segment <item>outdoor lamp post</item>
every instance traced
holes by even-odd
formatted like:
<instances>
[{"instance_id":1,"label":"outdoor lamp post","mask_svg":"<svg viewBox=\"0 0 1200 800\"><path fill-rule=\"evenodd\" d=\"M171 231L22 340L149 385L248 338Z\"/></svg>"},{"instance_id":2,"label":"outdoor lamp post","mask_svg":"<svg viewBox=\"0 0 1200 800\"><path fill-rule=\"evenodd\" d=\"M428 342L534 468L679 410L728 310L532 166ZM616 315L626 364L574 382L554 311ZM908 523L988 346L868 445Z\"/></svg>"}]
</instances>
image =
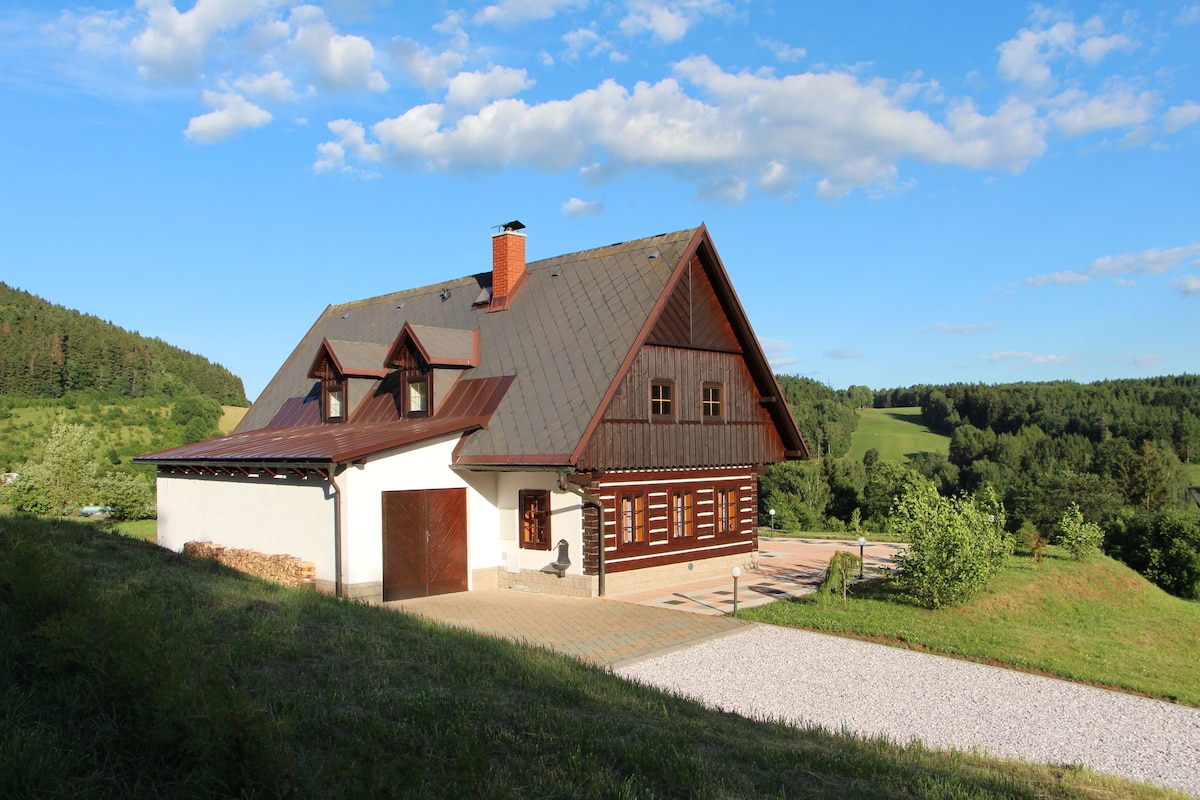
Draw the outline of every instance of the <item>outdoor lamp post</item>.
<instances>
[{"instance_id":1,"label":"outdoor lamp post","mask_svg":"<svg viewBox=\"0 0 1200 800\"><path fill-rule=\"evenodd\" d=\"M731 575L733 578L733 616L737 618L738 600L738 579L741 574L741 568L736 566L731 569Z\"/></svg>"},{"instance_id":2,"label":"outdoor lamp post","mask_svg":"<svg viewBox=\"0 0 1200 800\"><path fill-rule=\"evenodd\" d=\"M866 538L860 536L857 541L860 548L860 566L859 579L863 578L864 553L864 549L867 542Z\"/></svg>"},{"instance_id":3,"label":"outdoor lamp post","mask_svg":"<svg viewBox=\"0 0 1200 800\"><path fill-rule=\"evenodd\" d=\"M774 531L774 520L776 512L773 508L768 511L769 514L771 530Z\"/></svg>"}]
</instances>

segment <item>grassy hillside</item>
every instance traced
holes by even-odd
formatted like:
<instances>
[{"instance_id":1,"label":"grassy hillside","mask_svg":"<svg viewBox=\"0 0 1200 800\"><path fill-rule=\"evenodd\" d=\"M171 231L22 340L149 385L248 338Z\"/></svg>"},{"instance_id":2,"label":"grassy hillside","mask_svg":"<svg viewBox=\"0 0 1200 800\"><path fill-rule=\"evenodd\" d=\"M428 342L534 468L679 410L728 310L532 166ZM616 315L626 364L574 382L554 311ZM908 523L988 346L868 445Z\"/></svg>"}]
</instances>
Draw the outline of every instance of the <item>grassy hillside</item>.
<instances>
[{"instance_id":1,"label":"grassy hillside","mask_svg":"<svg viewBox=\"0 0 1200 800\"><path fill-rule=\"evenodd\" d=\"M94 433L96 459L103 464L125 463L134 456L184 443L183 421L171 417L174 399L162 397L129 398L119 401L109 401L83 396L71 395L57 400L16 401L8 398L0 409L0 472L20 471L22 463L40 461L43 446L56 422L84 425ZM246 408L222 406L223 414L216 425L222 433L232 429L246 412Z\"/></svg>"},{"instance_id":2,"label":"grassy hillside","mask_svg":"<svg viewBox=\"0 0 1200 800\"><path fill-rule=\"evenodd\" d=\"M873 448L878 450L882 458L889 460L905 461L910 453L926 452L948 454L949 437L933 432L922 423L920 407L897 408L863 409L858 411L858 425L853 435L848 458L859 462L867 450Z\"/></svg>"},{"instance_id":3,"label":"grassy hillside","mask_svg":"<svg viewBox=\"0 0 1200 800\"><path fill-rule=\"evenodd\" d=\"M221 434L226 435L232 432L246 415L249 409L248 407L222 405L222 415L218 423L218 427Z\"/></svg>"},{"instance_id":4,"label":"grassy hillside","mask_svg":"<svg viewBox=\"0 0 1200 800\"><path fill-rule=\"evenodd\" d=\"M80 523L0 516L0 797L592 797L1033 798L1166 797L1174 795L1069 768L1034 766L753 721L711 711L544 650L483 637L390 611L263 583Z\"/></svg>"},{"instance_id":5,"label":"grassy hillside","mask_svg":"<svg viewBox=\"0 0 1200 800\"><path fill-rule=\"evenodd\" d=\"M1121 563L1097 554L1079 563L1052 546L1042 564L1035 569L1028 557L1013 557L987 590L961 606L932 611L905 603L892 581L878 581L855 589L847 610L840 603L825 605L811 598L747 610L743 616L767 622L864 637L922 650L963 656L1042 672L1200 706L1200 603L1170 596Z\"/></svg>"}]
</instances>

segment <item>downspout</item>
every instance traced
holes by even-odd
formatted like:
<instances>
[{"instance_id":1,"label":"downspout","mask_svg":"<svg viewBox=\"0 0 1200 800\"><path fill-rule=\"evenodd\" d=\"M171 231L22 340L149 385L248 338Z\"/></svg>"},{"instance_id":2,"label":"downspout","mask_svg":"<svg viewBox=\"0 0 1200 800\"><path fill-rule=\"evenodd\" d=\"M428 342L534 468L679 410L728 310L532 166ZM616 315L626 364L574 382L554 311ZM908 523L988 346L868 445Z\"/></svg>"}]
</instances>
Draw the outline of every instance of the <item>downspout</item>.
<instances>
[{"instance_id":1,"label":"downspout","mask_svg":"<svg viewBox=\"0 0 1200 800\"><path fill-rule=\"evenodd\" d=\"M332 462L329 466L329 478L334 497L334 525L335 567L335 597L346 597L346 586L343 574L344 555L343 550L343 532L344 528L343 519L344 507L342 487L338 484L337 477L338 464Z\"/></svg>"},{"instance_id":2,"label":"downspout","mask_svg":"<svg viewBox=\"0 0 1200 800\"><path fill-rule=\"evenodd\" d=\"M558 484L560 491L568 492L579 496L583 501L585 506L589 506L596 509L598 517L598 593L600 597L605 597L605 549L604 545L605 537L603 506L600 500L567 480L567 472L561 470L558 475Z\"/></svg>"}]
</instances>

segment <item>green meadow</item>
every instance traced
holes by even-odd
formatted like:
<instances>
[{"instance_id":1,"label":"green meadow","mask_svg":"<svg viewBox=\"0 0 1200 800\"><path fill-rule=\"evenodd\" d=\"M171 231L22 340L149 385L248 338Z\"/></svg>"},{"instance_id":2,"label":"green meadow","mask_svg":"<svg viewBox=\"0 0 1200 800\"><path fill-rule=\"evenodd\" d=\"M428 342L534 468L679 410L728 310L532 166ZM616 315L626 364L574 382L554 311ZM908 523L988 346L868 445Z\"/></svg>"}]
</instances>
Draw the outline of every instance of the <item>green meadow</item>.
<instances>
[{"instance_id":1,"label":"green meadow","mask_svg":"<svg viewBox=\"0 0 1200 800\"><path fill-rule=\"evenodd\" d=\"M858 414L858 425L852 436L851 445L847 458L860 462L868 449L875 448L883 459L903 462L913 453L926 452L948 454L950 438L934 432L923 424L919 407L859 409Z\"/></svg>"}]
</instances>

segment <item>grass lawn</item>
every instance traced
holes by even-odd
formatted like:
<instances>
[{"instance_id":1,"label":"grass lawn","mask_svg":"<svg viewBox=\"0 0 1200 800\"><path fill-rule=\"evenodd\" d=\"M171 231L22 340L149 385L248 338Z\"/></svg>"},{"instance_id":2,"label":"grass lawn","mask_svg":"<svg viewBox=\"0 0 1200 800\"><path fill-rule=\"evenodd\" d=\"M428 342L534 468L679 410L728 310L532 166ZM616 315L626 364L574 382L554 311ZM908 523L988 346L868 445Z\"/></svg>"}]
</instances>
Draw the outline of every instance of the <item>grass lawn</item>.
<instances>
[{"instance_id":1,"label":"grass lawn","mask_svg":"<svg viewBox=\"0 0 1200 800\"><path fill-rule=\"evenodd\" d=\"M906 461L909 454L921 452L948 454L950 437L933 432L921 420L921 411L919 407L905 407L903 408L863 409L858 411L858 425L853 435L850 449L846 457L859 462L868 449L876 448L884 460Z\"/></svg>"},{"instance_id":2,"label":"grass lawn","mask_svg":"<svg viewBox=\"0 0 1200 800\"><path fill-rule=\"evenodd\" d=\"M114 523L117 532L122 535L144 540L153 543L157 542L157 519L149 519L130 522L126 522Z\"/></svg>"},{"instance_id":3,"label":"grass lawn","mask_svg":"<svg viewBox=\"0 0 1200 800\"><path fill-rule=\"evenodd\" d=\"M867 532L857 533L849 531L793 531L773 530L769 527L758 527L758 537L770 537L844 541L855 541L860 535L873 542L905 542L906 538L886 533L874 532Z\"/></svg>"},{"instance_id":4,"label":"grass lawn","mask_svg":"<svg viewBox=\"0 0 1200 800\"><path fill-rule=\"evenodd\" d=\"M535 647L492 639L396 612L266 583L80 522L6 516L0 527L0 797L284 797L867 798L1143 798L1180 796L1063 766L1030 765L740 718L619 679L608 672Z\"/></svg>"},{"instance_id":5,"label":"grass lawn","mask_svg":"<svg viewBox=\"0 0 1200 800\"><path fill-rule=\"evenodd\" d=\"M1120 563L1098 554L1078 563L1054 547L1036 570L1027 557L1013 557L987 590L962 606L930 611L904 602L892 580L880 580L854 589L847 610L838 602L823 604L812 597L744 610L741 616L770 623L863 637L925 651L954 655L1031 670L1200 706L1200 604L1169 596Z\"/></svg>"}]
</instances>

